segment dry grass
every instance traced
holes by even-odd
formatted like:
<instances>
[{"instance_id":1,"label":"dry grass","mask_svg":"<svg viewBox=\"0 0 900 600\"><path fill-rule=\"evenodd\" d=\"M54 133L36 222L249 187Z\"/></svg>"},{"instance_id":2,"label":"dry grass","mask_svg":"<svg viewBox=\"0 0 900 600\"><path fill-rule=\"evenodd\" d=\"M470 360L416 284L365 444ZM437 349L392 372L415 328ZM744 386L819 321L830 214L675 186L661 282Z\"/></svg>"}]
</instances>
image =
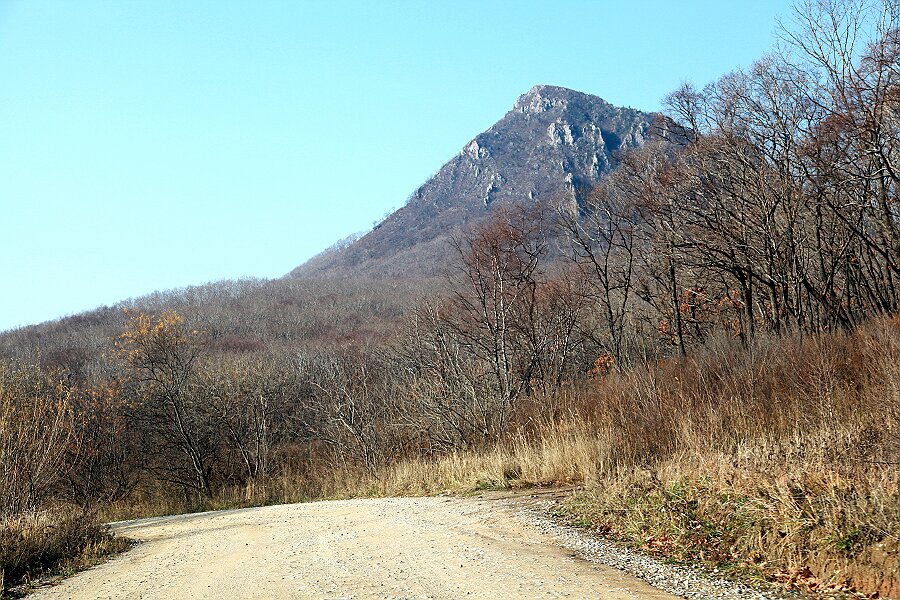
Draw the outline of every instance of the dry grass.
<instances>
[{"instance_id":1,"label":"dry grass","mask_svg":"<svg viewBox=\"0 0 900 600\"><path fill-rule=\"evenodd\" d=\"M403 459L385 470L378 479L356 479L341 473L326 486L330 496L413 495L563 483L583 483L586 487L562 508L568 519L665 557L708 564L739 578L762 580L814 593L855 592L900 598L900 320L876 323L852 334L829 334L814 337L760 340L748 352L727 341L714 343L691 359L669 361L608 377L554 399L565 416L553 421L544 420L489 448L465 450L426 459Z\"/></svg>"},{"instance_id":2,"label":"dry grass","mask_svg":"<svg viewBox=\"0 0 900 600\"><path fill-rule=\"evenodd\" d=\"M13 589L47 577L67 575L95 564L108 556L125 550L130 544L129 540L112 536L95 516L67 507L25 514L7 518L0 522L0 598L4 598Z\"/></svg>"},{"instance_id":3,"label":"dry grass","mask_svg":"<svg viewBox=\"0 0 900 600\"><path fill-rule=\"evenodd\" d=\"M129 516L330 498L472 492L477 490L577 483L585 486L560 509L570 521L668 558L703 563L739 578L767 582L825 597L832 593L853 592L900 598L900 320L886 320L849 334L836 333L804 338L762 339L746 350L730 339L715 341L689 359L666 361L571 386L556 396L521 407L520 428L492 446L460 450L432 457L402 457L374 477L354 471L308 468L270 482L251 504L244 500L240 489L226 492L200 508L173 501L141 504L118 512Z\"/></svg>"}]
</instances>

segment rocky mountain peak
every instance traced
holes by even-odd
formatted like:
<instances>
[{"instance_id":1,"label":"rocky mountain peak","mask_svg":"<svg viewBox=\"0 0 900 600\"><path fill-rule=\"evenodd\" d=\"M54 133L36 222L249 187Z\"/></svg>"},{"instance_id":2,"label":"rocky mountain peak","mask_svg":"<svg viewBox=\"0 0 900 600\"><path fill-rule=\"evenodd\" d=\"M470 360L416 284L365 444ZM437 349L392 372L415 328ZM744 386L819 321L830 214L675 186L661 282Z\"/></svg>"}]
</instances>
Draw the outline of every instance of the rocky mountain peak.
<instances>
[{"instance_id":1,"label":"rocky mountain peak","mask_svg":"<svg viewBox=\"0 0 900 600\"><path fill-rule=\"evenodd\" d=\"M642 144L649 134L655 115L628 108L615 107L599 97L558 86L536 85L519 97L509 112L489 129L477 135L432 177L411 194L407 203L368 233L339 251L327 251L294 270L294 276L342 276L355 273L378 274L424 274L440 271L447 256L447 239L455 232L464 231L488 215L493 204L514 202L544 202L576 208L599 179L617 165L619 150Z\"/></svg>"},{"instance_id":2,"label":"rocky mountain peak","mask_svg":"<svg viewBox=\"0 0 900 600\"><path fill-rule=\"evenodd\" d=\"M512 110L517 112L534 114L549 111L556 109L565 110L571 104L585 103L594 104L598 103L609 104L600 98L564 87L540 84L534 86L524 94L519 97Z\"/></svg>"}]
</instances>

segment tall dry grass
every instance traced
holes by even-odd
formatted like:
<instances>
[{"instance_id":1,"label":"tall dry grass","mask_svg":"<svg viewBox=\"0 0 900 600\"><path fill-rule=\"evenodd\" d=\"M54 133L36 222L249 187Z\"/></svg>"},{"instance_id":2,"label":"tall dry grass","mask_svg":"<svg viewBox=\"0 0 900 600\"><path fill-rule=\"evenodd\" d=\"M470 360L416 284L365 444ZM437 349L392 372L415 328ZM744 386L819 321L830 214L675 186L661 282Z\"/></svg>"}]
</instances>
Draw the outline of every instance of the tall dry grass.
<instances>
[{"instance_id":1,"label":"tall dry grass","mask_svg":"<svg viewBox=\"0 0 900 600\"><path fill-rule=\"evenodd\" d=\"M15 365L11 368L0 363L0 598L6 597L8 590L46 574L76 570L111 552L124 548L128 541L112 538L94 513L69 505L63 505L55 499L59 488L65 485L70 451L79 444L73 413L73 390L58 379L42 373L33 366Z\"/></svg>"},{"instance_id":2,"label":"tall dry grass","mask_svg":"<svg viewBox=\"0 0 900 600\"><path fill-rule=\"evenodd\" d=\"M763 579L806 590L851 591L900 597L900 341L900 319L876 322L853 333L832 333L806 337L760 338L747 350L731 340L716 340L690 358L656 363L571 387L545 403L556 418L543 417L537 408L521 429L491 447L455 451L439 457L400 459L376 478L354 479L343 474L328 486L332 495L413 495L559 483L582 483L585 488L566 503L561 512L573 521L666 557L704 562L737 576Z\"/></svg>"},{"instance_id":3,"label":"tall dry grass","mask_svg":"<svg viewBox=\"0 0 900 600\"><path fill-rule=\"evenodd\" d=\"M123 551L130 544L129 540L115 537L100 523L96 516L66 507L58 507L34 512L30 512L0 519L0 598L5 598L8 591L48 575L66 575L94 564L108 555Z\"/></svg>"},{"instance_id":4,"label":"tall dry grass","mask_svg":"<svg viewBox=\"0 0 900 600\"><path fill-rule=\"evenodd\" d=\"M900 319L878 321L854 332L801 337L759 337L749 349L730 339L714 340L688 358L667 360L573 384L550 398L533 398L522 404L517 419L519 426L494 444L436 455L399 457L375 476L358 471L319 467L313 461L287 470L261 487L259 495L248 503L242 489L224 490L203 506L181 505L179 499L154 496L131 506L113 507L119 517L327 498L428 494L555 484L580 484L583 488L559 509L571 521L668 558L706 563L734 576L772 582L807 591L852 591L892 598L900 595Z\"/></svg>"}]
</instances>

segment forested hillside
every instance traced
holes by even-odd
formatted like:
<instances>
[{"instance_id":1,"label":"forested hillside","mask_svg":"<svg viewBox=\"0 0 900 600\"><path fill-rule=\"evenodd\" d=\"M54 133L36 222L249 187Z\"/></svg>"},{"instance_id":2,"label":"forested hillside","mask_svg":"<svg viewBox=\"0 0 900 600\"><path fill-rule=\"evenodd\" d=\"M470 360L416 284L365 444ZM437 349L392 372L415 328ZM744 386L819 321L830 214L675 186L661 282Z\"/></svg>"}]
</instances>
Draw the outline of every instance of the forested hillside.
<instances>
[{"instance_id":1,"label":"forested hillside","mask_svg":"<svg viewBox=\"0 0 900 600\"><path fill-rule=\"evenodd\" d=\"M617 154L618 166L575 205L514 199L493 202L489 217L446 241L447 268L441 278L245 281L190 288L0 336L0 505L4 524L0 562L11 582L43 568L39 552L23 557L20 544L43 522L78 507L89 525L95 518L343 495L402 494L568 483L584 486L559 511L574 522L654 554L705 564L728 575L810 593L900 597L900 238L900 4L889 0L873 4L802 2L779 50L700 89L685 85L667 97L666 135Z\"/></svg>"}]
</instances>

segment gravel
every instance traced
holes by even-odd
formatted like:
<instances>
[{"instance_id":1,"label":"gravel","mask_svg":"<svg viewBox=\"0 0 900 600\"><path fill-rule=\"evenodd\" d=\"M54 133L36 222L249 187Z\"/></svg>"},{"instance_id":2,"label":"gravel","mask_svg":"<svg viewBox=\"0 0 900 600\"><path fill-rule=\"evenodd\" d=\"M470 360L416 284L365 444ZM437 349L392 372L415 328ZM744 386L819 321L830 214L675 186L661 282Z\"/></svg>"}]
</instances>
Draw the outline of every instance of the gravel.
<instances>
[{"instance_id":1,"label":"gravel","mask_svg":"<svg viewBox=\"0 0 900 600\"><path fill-rule=\"evenodd\" d=\"M589 561L618 569L643 580L657 588L687 599L714 599L773 600L793 597L771 591L762 591L731 581L719 578L695 568L670 564L615 543L597 537L585 531L562 524L550 516L550 509L557 505L555 501L544 501L527 505L518 504L519 515L523 520L556 539L557 543Z\"/></svg>"}]
</instances>

